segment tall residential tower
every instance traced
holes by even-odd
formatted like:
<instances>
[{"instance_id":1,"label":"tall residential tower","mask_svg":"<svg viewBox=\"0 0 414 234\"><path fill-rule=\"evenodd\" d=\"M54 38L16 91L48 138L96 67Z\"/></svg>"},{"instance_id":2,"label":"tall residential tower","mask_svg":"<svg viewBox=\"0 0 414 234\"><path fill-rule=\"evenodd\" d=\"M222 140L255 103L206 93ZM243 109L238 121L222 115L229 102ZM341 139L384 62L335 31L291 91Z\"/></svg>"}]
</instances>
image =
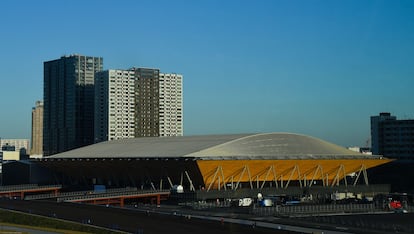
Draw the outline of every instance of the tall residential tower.
<instances>
[{"instance_id":1,"label":"tall residential tower","mask_svg":"<svg viewBox=\"0 0 414 234\"><path fill-rule=\"evenodd\" d=\"M43 101L37 101L34 108L32 108L32 121L31 142L31 146L30 153L31 157L41 157L43 154L43 111L44 113Z\"/></svg>"},{"instance_id":2,"label":"tall residential tower","mask_svg":"<svg viewBox=\"0 0 414 234\"><path fill-rule=\"evenodd\" d=\"M135 108L136 112L135 117L135 137L160 136L159 131L160 127L159 122L159 105L160 101L159 94L160 94L159 69L141 68L135 69Z\"/></svg>"},{"instance_id":3,"label":"tall residential tower","mask_svg":"<svg viewBox=\"0 0 414 234\"><path fill-rule=\"evenodd\" d=\"M78 55L62 56L60 59L44 62L44 115L43 148L44 156L51 155L94 143L94 73L103 70L103 58Z\"/></svg>"},{"instance_id":4,"label":"tall residential tower","mask_svg":"<svg viewBox=\"0 0 414 234\"><path fill-rule=\"evenodd\" d=\"M160 84L159 85L159 122L160 136L183 136L183 98L182 91L183 87L182 82L183 76L179 74L172 74L160 73L159 80Z\"/></svg>"},{"instance_id":5,"label":"tall residential tower","mask_svg":"<svg viewBox=\"0 0 414 234\"><path fill-rule=\"evenodd\" d=\"M134 82L135 78L133 70L107 70L96 73L95 78L95 142L99 142L109 140L113 140L127 138L134 138L135 134L134 130L135 130L135 91Z\"/></svg>"},{"instance_id":6,"label":"tall residential tower","mask_svg":"<svg viewBox=\"0 0 414 234\"><path fill-rule=\"evenodd\" d=\"M183 113L182 82L183 76L179 74L174 74L160 73L159 69L141 68L136 68L135 73L136 80L135 87L135 112L135 137L156 136L183 136Z\"/></svg>"},{"instance_id":7,"label":"tall residential tower","mask_svg":"<svg viewBox=\"0 0 414 234\"><path fill-rule=\"evenodd\" d=\"M159 69L143 68L133 68L128 70L109 70L96 73L95 88L95 142L118 139L138 137L179 136L183 136L183 110L182 87L182 75L176 74L168 74L160 73Z\"/></svg>"}]
</instances>

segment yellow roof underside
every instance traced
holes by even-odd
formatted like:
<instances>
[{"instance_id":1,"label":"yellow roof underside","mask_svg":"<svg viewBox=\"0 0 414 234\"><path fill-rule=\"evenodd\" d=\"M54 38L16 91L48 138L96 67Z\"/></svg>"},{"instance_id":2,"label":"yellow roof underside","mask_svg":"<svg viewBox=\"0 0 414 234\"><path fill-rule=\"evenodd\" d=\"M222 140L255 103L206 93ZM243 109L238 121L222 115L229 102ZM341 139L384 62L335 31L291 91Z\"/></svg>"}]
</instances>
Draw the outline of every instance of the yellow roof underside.
<instances>
[{"instance_id":1,"label":"yellow roof underside","mask_svg":"<svg viewBox=\"0 0 414 234\"><path fill-rule=\"evenodd\" d=\"M219 182L221 184L232 182L241 181L239 182L260 181L266 181L309 180L326 180L330 181L341 179L346 175L361 171L361 169L367 169L390 162L390 159L348 159L336 160L322 159L318 160L312 159L309 160L300 159L296 160L198 160L197 163L206 186L212 184L213 187L217 187Z\"/></svg>"}]
</instances>

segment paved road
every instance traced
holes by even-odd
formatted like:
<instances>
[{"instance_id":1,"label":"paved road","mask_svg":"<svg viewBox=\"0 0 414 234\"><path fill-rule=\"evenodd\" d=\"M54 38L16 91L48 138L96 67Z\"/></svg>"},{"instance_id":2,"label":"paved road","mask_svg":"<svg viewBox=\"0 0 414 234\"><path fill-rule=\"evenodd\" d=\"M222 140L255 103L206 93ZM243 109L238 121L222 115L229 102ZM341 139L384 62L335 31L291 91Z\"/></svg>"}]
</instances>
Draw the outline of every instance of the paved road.
<instances>
[{"instance_id":1,"label":"paved road","mask_svg":"<svg viewBox=\"0 0 414 234\"><path fill-rule=\"evenodd\" d=\"M170 233L191 234L195 233L200 234L222 234L235 233L246 234L255 233L259 234L276 233L278 234L295 233L284 230L277 230L260 227L255 227L237 224L238 223L230 223L213 220L200 219L191 217L189 218L182 215L171 215L159 214L153 211L145 212L101 206L86 205L69 203L60 203L44 201L4 200L0 200L0 207L10 209L26 212L78 222L84 222L88 220L94 225L109 228L117 229L132 233L158 234L165 233Z\"/></svg>"},{"instance_id":2,"label":"paved road","mask_svg":"<svg viewBox=\"0 0 414 234\"><path fill-rule=\"evenodd\" d=\"M320 228L311 228L284 224L279 218L267 218L259 217L253 218L249 215L243 215L231 213L225 213L201 211L195 211L182 208L178 206L165 206L165 205L158 208L153 211L162 214L171 215L171 213L181 216L213 221L217 223L218 222L230 223L235 224L243 225L248 227L273 229L271 230L276 231L285 231L289 233L313 233L336 234L347 234L351 232L331 230ZM128 208L131 209L139 210L144 212L150 208L139 207L137 208Z\"/></svg>"},{"instance_id":3,"label":"paved road","mask_svg":"<svg viewBox=\"0 0 414 234\"><path fill-rule=\"evenodd\" d=\"M414 233L414 213L380 213L372 214L374 213L360 214L337 215L325 216L318 216L304 217L296 220L311 223L316 223L330 225L335 225L348 228L351 231L355 233L397 233Z\"/></svg>"},{"instance_id":4,"label":"paved road","mask_svg":"<svg viewBox=\"0 0 414 234\"><path fill-rule=\"evenodd\" d=\"M249 220L241 219L227 218L223 218L225 222L238 224L242 224L248 226L262 227L277 230L285 230L290 232L299 233L314 233L335 234L347 234L351 232L337 231L336 231L321 229L302 227L297 226L287 225L280 223L272 223L260 221ZM201 216L195 215L194 216L194 217L202 219L212 220L219 221L222 219L218 217Z\"/></svg>"},{"instance_id":5,"label":"paved road","mask_svg":"<svg viewBox=\"0 0 414 234\"><path fill-rule=\"evenodd\" d=\"M347 233L370 233L374 234L395 233L414 233L414 213L404 214L379 214L335 216L320 216L296 218L254 217L248 214L239 214L221 211L195 211L176 206L147 207L124 209L109 207L67 203L61 203L42 201L0 200L0 207L38 214L46 216L55 216L59 218L76 222L85 222L90 219L91 224L103 227L122 230L132 233L167 233L178 230L181 234L192 233L202 234L207 233L221 234L228 233L322 233L342 234Z\"/></svg>"},{"instance_id":6,"label":"paved road","mask_svg":"<svg viewBox=\"0 0 414 234\"><path fill-rule=\"evenodd\" d=\"M226 222L231 222L236 223L250 225L256 221L256 227L264 227L279 230L279 227L284 230L303 233L348 233L371 234L407 233L414 233L414 213L400 213L386 212L358 214L354 213L333 214L329 214L318 216L314 215L300 216L289 218L279 218L271 216L255 216L245 213L235 213L230 209L226 211L218 209L210 211L199 211L191 210L176 206L171 206L167 208L162 208L166 206L161 206L160 210L168 211L175 210L179 213L184 214L191 214L192 216L217 221L220 217L224 217Z\"/></svg>"}]
</instances>

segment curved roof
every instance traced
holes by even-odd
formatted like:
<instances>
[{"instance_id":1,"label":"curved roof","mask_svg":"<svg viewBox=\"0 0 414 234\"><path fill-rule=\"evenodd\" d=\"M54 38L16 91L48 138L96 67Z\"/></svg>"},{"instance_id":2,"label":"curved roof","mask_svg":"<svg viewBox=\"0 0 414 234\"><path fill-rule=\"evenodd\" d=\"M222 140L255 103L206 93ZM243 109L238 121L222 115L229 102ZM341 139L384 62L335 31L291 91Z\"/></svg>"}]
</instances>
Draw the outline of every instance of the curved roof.
<instances>
[{"instance_id":1,"label":"curved roof","mask_svg":"<svg viewBox=\"0 0 414 234\"><path fill-rule=\"evenodd\" d=\"M365 155L355 152L334 144L312 137L303 135L288 133L264 133L260 134L243 134L221 135L194 136L172 137L148 137L124 139L111 141L103 142L77 149L53 155L47 158L137 158L156 158L193 157L201 159L230 159L228 158L269 159L316 158L344 158L366 157Z\"/></svg>"}]
</instances>

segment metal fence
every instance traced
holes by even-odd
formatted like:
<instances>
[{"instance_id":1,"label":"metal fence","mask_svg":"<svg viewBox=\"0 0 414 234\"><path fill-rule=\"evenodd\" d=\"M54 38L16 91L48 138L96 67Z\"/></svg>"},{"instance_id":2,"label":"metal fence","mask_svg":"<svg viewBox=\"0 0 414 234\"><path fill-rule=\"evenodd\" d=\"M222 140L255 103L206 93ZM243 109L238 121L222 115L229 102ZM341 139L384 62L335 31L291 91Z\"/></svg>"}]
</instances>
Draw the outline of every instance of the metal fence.
<instances>
[{"instance_id":1,"label":"metal fence","mask_svg":"<svg viewBox=\"0 0 414 234\"><path fill-rule=\"evenodd\" d=\"M413 213L414 213L414 205L410 205L405 207L404 208L408 211L406 212Z\"/></svg>"},{"instance_id":2,"label":"metal fence","mask_svg":"<svg viewBox=\"0 0 414 234\"><path fill-rule=\"evenodd\" d=\"M119 188L107 189L103 191L99 191L89 190L85 191L67 192L55 194L53 193L43 194L29 195L25 197L25 200L39 200L43 199L62 198L69 197L82 196L94 194L111 193L126 192L135 191L139 190L135 187L127 187L125 188Z\"/></svg>"},{"instance_id":3,"label":"metal fence","mask_svg":"<svg viewBox=\"0 0 414 234\"><path fill-rule=\"evenodd\" d=\"M24 184L22 185L3 186L0 186L0 192L9 192L22 191L36 189L43 189L56 188L60 188L63 186L59 185L42 185L40 186L36 184Z\"/></svg>"},{"instance_id":4,"label":"metal fence","mask_svg":"<svg viewBox=\"0 0 414 234\"><path fill-rule=\"evenodd\" d=\"M323 214L336 213L334 214L343 213L372 213L381 211L385 211L384 209L377 207L372 203L367 204L329 204L307 205L294 205L284 206L280 205L269 207L264 207L252 206L251 213L258 216L295 216L317 214ZM404 206L403 210L410 213L414 213L414 206Z\"/></svg>"},{"instance_id":5,"label":"metal fence","mask_svg":"<svg viewBox=\"0 0 414 234\"><path fill-rule=\"evenodd\" d=\"M98 198L110 198L122 196L146 194L168 193L171 191L167 190L136 190L132 191L122 191L112 192L114 191L103 193L99 193L89 194L77 196L65 197L61 198L57 198L58 203L59 202L67 201L82 200L92 200Z\"/></svg>"},{"instance_id":6,"label":"metal fence","mask_svg":"<svg viewBox=\"0 0 414 234\"><path fill-rule=\"evenodd\" d=\"M307 205L288 205L284 206L280 205L269 207L253 207L251 210L252 213L259 216L273 216L296 215L321 214L324 213L348 213L371 212L378 211L374 204L329 204Z\"/></svg>"},{"instance_id":7,"label":"metal fence","mask_svg":"<svg viewBox=\"0 0 414 234\"><path fill-rule=\"evenodd\" d=\"M180 204L189 207L190 207L195 210L216 209L214 208L227 208L232 206L230 205L232 205L230 201L221 201L217 202L190 202L182 204Z\"/></svg>"},{"instance_id":8,"label":"metal fence","mask_svg":"<svg viewBox=\"0 0 414 234\"><path fill-rule=\"evenodd\" d=\"M22 184L18 185L12 185L4 186L0 186L0 191L10 191L26 189L36 188L39 186L36 184Z\"/></svg>"}]
</instances>

